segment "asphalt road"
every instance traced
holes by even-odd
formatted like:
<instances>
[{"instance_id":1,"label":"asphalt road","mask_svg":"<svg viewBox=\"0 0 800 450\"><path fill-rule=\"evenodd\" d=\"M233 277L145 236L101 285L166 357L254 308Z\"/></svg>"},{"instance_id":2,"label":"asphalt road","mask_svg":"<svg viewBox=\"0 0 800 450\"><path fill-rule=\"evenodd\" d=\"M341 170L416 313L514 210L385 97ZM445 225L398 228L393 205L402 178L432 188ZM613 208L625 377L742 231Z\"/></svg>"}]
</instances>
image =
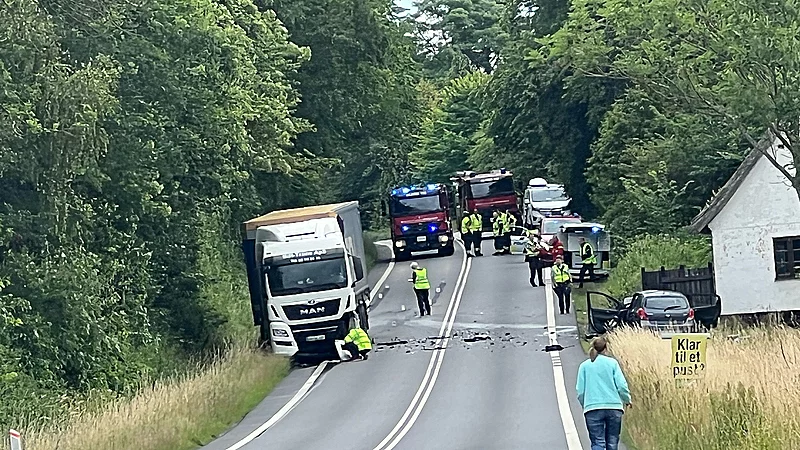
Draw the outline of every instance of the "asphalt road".
<instances>
[{"instance_id":1,"label":"asphalt road","mask_svg":"<svg viewBox=\"0 0 800 450\"><path fill-rule=\"evenodd\" d=\"M545 287L533 288L528 284L528 268L519 255L491 256L491 241L484 241L484 257L466 258L461 247L452 257L420 257L416 260L427 268L432 284L433 314L420 319L411 287L408 263L397 263L378 291L370 310L370 333L377 343L369 360L327 365L324 370L313 367L294 370L262 403L233 428L204 448L210 450L259 449L362 449L366 450L413 449L522 449L567 450L590 449L583 419L574 391L577 367L585 358L578 341L575 318L551 313L550 329ZM384 260L369 274L373 286L385 272L389 251L379 247ZM559 344L565 348L559 352L545 352L555 328ZM277 421L272 417L284 407Z\"/></svg>"}]
</instances>

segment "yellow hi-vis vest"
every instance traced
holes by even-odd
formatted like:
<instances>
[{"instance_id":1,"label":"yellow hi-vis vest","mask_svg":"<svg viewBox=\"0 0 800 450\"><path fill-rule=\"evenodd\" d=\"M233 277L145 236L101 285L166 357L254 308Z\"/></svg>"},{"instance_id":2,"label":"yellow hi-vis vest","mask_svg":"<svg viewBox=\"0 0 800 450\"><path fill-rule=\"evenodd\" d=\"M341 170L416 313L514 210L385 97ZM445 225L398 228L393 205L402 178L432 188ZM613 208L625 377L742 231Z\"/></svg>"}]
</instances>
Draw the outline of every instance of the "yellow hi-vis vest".
<instances>
[{"instance_id":1,"label":"yellow hi-vis vest","mask_svg":"<svg viewBox=\"0 0 800 450\"><path fill-rule=\"evenodd\" d=\"M418 269L414 269L415 276L414 287L416 289L430 289L430 284L427 275L427 269L423 268Z\"/></svg>"},{"instance_id":2,"label":"yellow hi-vis vest","mask_svg":"<svg viewBox=\"0 0 800 450\"><path fill-rule=\"evenodd\" d=\"M584 243L581 247L581 255L583 264L596 264L597 260L593 250L591 246L588 242L584 242Z\"/></svg>"},{"instance_id":3,"label":"yellow hi-vis vest","mask_svg":"<svg viewBox=\"0 0 800 450\"><path fill-rule=\"evenodd\" d=\"M354 342L357 347L359 351L364 350L371 349L372 347L371 341L368 335L363 329L359 328L353 328L344 339L345 343Z\"/></svg>"},{"instance_id":4,"label":"yellow hi-vis vest","mask_svg":"<svg viewBox=\"0 0 800 450\"><path fill-rule=\"evenodd\" d=\"M470 230L473 232L480 232L482 229L482 216L479 214L472 214L470 217Z\"/></svg>"},{"instance_id":5,"label":"yellow hi-vis vest","mask_svg":"<svg viewBox=\"0 0 800 450\"><path fill-rule=\"evenodd\" d=\"M493 227L493 233L495 237L500 236L502 235L502 231L504 227L503 219L502 215L498 215L498 216L494 218Z\"/></svg>"},{"instance_id":6,"label":"yellow hi-vis vest","mask_svg":"<svg viewBox=\"0 0 800 450\"><path fill-rule=\"evenodd\" d=\"M509 233L511 230L516 224L516 219L512 214L508 213L503 214L504 218L503 222L504 226L503 229L503 233Z\"/></svg>"},{"instance_id":7,"label":"yellow hi-vis vest","mask_svg":"<svg viewBox=\"0 0 800 450\"><path fill-rule=\"evenodd\" d=\"M471 232L471 226L470 228L471 222L471 217L472 216L468 215L463 217L461 227L461 231L464 235Z\"/></svg>"},{"instance_id":8,"label":"yellow hi-vis vest","mask_svg":"<svg viewBox=\"0 0 800 450\"><path fill-rule=\"evenodd\" d=\"M564 283L571 280L571 275L569 271L569 267L563 263L560 266L555 264L552 268L553 281L556 283Z\"/></svg>"},{"instance_id":9,"label":"yellow hi-vis vest","mask_svg":"<svg viewBox=\"0 0 800 450\"><path fill-rule=\"evenodd\" d=\"M539 251L540 247L539 243L534 241L532 237L529 237L524 246L524 255L529 256L539 256L540 252Z\"/></svg>"}]
</instances>

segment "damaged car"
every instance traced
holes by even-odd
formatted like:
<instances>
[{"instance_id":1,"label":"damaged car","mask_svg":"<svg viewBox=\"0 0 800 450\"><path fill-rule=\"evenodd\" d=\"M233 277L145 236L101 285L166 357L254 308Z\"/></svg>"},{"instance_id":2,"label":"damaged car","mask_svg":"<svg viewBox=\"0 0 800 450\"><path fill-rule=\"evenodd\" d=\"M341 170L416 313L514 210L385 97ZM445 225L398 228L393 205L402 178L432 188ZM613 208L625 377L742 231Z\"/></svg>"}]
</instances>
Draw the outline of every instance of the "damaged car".
<instances>
[{"instance_id":1,"label":"damaged car","mask_svg":"<svg viewBox=\"0 0 800 450\"><path fill-rule=\"evenodd\" d=\"M593 291L587 292L588 325L590 334L599 335L621 326L636 326L652 331L664 338L671 338L673 334L703 332L717 325L721 310L721 298L715 294L699 294L688 296L676 291L662 290L643 290L626 297L621 301L607 294Z\"/></svg>"}]
</instances>

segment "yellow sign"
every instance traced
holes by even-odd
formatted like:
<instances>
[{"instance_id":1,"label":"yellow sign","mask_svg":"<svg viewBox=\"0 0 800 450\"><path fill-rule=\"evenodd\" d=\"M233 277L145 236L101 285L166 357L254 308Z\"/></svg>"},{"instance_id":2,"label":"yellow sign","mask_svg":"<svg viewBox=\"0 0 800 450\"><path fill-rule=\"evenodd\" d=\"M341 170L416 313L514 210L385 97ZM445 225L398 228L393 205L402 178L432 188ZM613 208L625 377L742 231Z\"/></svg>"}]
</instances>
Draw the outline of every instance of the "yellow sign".
<instances>
[{"instance_id":1,"label":"yellow sign","mask_svg":"<svg viewBox=\"0 0 800 450\"><path fill-rule=\"evenodd\" d=\"M672 345L672 370L673 378L678 379L693 379L702 377L706 368L706 353L708 336L704 334L677 334L672 337L671 343Z\"/></svg>"}]
</instances>

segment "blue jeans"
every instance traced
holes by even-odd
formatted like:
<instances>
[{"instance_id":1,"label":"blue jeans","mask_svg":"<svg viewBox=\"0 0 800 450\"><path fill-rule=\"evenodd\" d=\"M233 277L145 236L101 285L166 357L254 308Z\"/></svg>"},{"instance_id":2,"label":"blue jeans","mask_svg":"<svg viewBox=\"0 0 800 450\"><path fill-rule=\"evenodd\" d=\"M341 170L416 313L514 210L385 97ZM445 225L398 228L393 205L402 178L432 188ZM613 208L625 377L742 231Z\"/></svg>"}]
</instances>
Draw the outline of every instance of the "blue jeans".
<instances>
[{"instance_id":1,"label":"blue jeans","mask_svg":"<svg viewBox=\"0 0 800 450\"><path fill-rule=\"evenodd\" d=\"M591 443L591 450L618 450L623 414L623 410L607 409L602 409L598 410L593 410L585 413L585 419Z\"/></svg>"}]
</instances>

